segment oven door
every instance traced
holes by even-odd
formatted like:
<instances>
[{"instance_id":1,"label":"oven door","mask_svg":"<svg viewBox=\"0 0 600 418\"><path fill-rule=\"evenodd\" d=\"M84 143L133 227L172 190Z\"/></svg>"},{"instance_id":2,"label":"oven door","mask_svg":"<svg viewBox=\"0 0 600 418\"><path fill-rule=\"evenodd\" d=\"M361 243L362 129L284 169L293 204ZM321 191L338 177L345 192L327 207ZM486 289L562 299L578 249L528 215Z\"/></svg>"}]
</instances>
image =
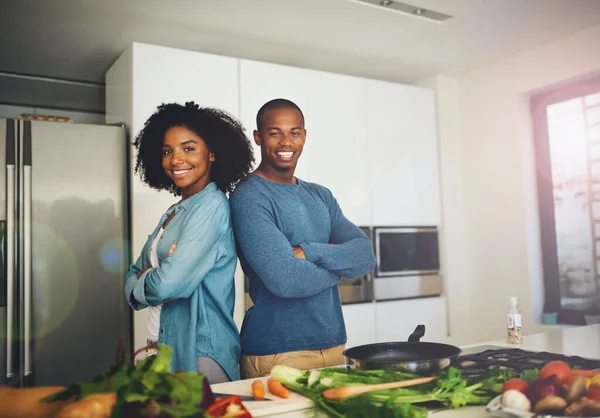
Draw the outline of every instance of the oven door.
<instances>
[{"instance_id":1,"label":"oven door","mask_svg":"<svg viewBox=\"0 0 600 418\"><path fill-rule=\"evenodd\" d=\"M374 292L372 274L370 273L356 279L342 279L338 287L340 298L342 304L348 304L370 302L374 301Z\"/></svg>"},{"instance_id":2,"label":"oven door","mask_svg":"<svg viewBox=\"0 0 600 418\"><path fill-rule=\"evenodd\" d=\"M369 272L361 277L353 279L342 278L338 288L341 301L342 304L348 304L370 302L374 301L373 272ZM372 229L367 226L359 226L359 227L372 242Z\"/></svg>"}]
</instances>

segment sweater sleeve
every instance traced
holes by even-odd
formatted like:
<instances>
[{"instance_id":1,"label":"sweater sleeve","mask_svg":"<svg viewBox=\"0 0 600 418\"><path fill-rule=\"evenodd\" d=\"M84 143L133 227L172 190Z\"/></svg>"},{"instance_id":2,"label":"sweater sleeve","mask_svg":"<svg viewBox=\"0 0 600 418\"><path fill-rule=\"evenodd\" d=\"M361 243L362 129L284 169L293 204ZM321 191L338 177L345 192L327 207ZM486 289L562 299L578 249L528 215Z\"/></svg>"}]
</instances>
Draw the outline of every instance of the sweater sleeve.
<instances>
[{"instance_id":1,"label":"sweater sleeve","mask_svg":"<svg viewBox=\"0 0 600 418\"><path fill-rule=\"evenodd\" d=\"M249 264L260 278L268 290L275 295L282 298L304 298L313 296L340 283L340 277L336 274L320 267L309 261L295 257L292 246L281 230L277 226L267 197L257 193L247 194L234 193L230 199L235 234L238 241L239 248Z\"/></svg>"},{"instance_id":2,"label":"sweater sleeve","mask_svg":"<svg viewBox=\"0 0 600 418\"><path fill-rule=\"evenodd\" d=\"M217 261L219 245L230 225L229 220L229 211L224 200L213 198L202 201L201 205L194 207L188 215L187 222L179 239L176 244L176 248L173 254L162 260L159 267L145 271L137 282L133 292L135 299L142 303L152 306L174 299L189 297L198 287L206 275L213 267Z\"/></svg>"},{"instance_id":3,"label":"sweater sleeve","mask_svg":"<svg viewBox=\"0 0 600 418\"><path fill-rule=\"evenodd\" d=\"M347 278L355 278L374 270L376 261L372 244L369 238L355 225L344 216L336 200L327 189L326 199L331 215L331 231L329 243L306 242L299 244L305 253L306 259L327 270Z\"/></svg>"}]
</instances>

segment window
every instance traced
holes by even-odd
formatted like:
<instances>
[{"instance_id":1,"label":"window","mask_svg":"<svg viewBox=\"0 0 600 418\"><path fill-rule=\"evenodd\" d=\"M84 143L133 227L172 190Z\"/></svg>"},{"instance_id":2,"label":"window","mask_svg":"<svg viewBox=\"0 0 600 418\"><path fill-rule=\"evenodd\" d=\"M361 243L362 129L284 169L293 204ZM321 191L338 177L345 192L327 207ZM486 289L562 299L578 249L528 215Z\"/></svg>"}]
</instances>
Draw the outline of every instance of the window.
<instances>
[{"instance_id":1,"label":"window","mask_svg":"<svg viewBox=\"0 0 600 418\"><path fill-rule=\"evenodd\" d=\"M564 323L585 324L595 311L600 311L600 106L600 76L547 91L533 97L531 103L534 130L538 196L545 291L545 312L559 312L558 321Z\"/></svg>"}]
</instances>

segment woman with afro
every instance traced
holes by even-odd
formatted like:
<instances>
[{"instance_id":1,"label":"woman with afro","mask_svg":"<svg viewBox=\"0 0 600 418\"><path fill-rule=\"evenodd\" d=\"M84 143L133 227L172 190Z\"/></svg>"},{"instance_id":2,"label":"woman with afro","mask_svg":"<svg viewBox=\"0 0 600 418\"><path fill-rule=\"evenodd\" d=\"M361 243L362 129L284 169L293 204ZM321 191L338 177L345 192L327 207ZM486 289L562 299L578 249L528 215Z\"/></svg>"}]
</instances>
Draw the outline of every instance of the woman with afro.
<instances>
[{"instance_id":1,"label":"woman with afro","mask_svg":"<svg viewBox=\"0 0 600 418\"><path fill-rule=\"evenodd\" d=\"M148 345L164 344L173 348L172 371L197 371L206 375L211 384L239 379L240 344L238 331L233 319L235 297L234 277L237 261L227 193L232 191L236 184L248 174L254 160L251 145L240 123L224 112L216 109L200 107L191 101L183 106L175 103L161 105L147 121L134 142L138 152L135 170L143 182L155 189L164 190L181 197L179 201L168 208L149 237L136 263L131 266L126 277L125 293L131 307L136 310L149 308Z\"/></svg>"}]
</instances>

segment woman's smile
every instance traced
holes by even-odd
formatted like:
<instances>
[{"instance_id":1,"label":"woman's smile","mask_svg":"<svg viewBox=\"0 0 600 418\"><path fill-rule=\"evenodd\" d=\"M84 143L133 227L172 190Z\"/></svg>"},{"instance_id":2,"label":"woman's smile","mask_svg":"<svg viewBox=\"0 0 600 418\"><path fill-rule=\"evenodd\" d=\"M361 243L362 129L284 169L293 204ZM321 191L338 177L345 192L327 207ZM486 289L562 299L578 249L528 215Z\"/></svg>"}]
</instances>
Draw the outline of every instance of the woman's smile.
<instances>
[{"instance_id":1,"label":"woman's smile","mask_svg":"<svg viewBox=\"0 0 600 418\"><path fill-rule=\"evenodd\" d=\"M183 169L171 170L172 177L174 180L184 178L192 169L193 168L189 168L187 169Z\"/></svg>"}]
</instances>

